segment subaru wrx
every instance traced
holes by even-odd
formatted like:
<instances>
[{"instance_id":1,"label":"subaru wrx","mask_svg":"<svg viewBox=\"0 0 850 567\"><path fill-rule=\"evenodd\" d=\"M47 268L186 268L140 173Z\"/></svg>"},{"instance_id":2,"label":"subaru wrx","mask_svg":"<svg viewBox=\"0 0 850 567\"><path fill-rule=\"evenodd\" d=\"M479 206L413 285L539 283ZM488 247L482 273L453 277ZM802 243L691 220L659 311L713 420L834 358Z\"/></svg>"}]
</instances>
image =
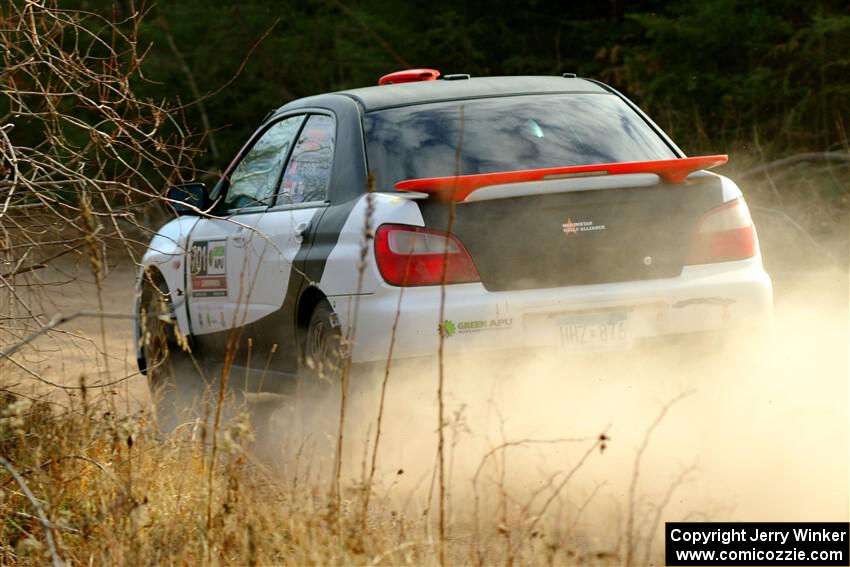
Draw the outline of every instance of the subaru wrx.
<instances>
[{"instance_id":1,"label":"subaru wrx","mask_svg":"<svg viewBox=\"0 0 850 567\"><path fill-rule=\"evenodd\" d=\"M688 157L644 112L610 86L580 77L471 77L420 69L388 74L375 86L317 95L289 102L266 118L213 187L192 183L168 189L167 197L175 217L158 231L144 256L137 328L139 365L157 387L174 378L168 366L188 354L201 364L230 356L234 376L253 376L256 388L277 389L309 361L319 363L338 354L340 337L351 338L346 350L353 364L385 360L393 337L395 358L434 357L442 334L446 354L545 348L564 352L625 349L676 336L760 325L772 316L772 285L762 263L757 234L740 188L729 178L707 171L726 162L726 155Z\"/></svg>"}]
</instances>

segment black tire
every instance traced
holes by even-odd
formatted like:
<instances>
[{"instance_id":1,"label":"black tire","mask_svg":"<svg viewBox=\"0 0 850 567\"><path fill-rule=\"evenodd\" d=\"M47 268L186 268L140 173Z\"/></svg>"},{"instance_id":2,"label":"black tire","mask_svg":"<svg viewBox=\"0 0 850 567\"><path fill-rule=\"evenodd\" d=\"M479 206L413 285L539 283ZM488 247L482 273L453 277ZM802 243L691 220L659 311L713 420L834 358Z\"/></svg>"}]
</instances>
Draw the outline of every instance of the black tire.
<instances>
[{"instance_id":1,"label":"black tire","mask_svg":"<svg viewBox=\"0 0 850 567\"><path fill-rule=\"evenodd\" d=\"M199 407L198 400L203 399L204 390L190 352L187 337L180 337L172 312L170 298L164 283L146 272L139 306L140 344L145 363L149 389L159 429L164 432L171 432L181 423L194 418Z\"/></svg>"},{"instance_id":2,"label":"black tire","mask_svg":"<svg viewBox=\"0 0 850 567\"><path fill-rule=\"evenodd\" d=\"M323 389L337 385L342 373L344 361L343 340L337 320L332 307L327 300L323 299L314 309L307 329L304 350L304 367L302 371L303 378L308 382L314 382L309 387Z\"/></svg>"}]
</instances>

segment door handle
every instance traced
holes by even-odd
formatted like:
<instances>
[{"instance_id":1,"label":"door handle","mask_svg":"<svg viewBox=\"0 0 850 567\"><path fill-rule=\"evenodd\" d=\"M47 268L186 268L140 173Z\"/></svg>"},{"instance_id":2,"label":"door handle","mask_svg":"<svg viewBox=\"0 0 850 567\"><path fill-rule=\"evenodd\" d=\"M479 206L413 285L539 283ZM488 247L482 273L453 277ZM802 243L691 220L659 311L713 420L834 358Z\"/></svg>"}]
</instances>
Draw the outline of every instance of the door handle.
<instances>
[{"instance_id":1,"label":"door handle","mask_svg":"<svg viewBox=\"0 0 850 567\"><path fill-rule=\"evenodd\" d=\"M296 242L302 242L304 236L309 230L311 224L308 220L304 222L301 222L296 225L293 231Z\"/></svg>"},{"instance_id":2,"label":"door handle","mask_svg":"<svg viewBox=\"0 0 850 567\"><path fill-rule=\"evenodd\" d=\"M241 227L235 234L231 236L231 241L234 247L244 247L247 241L246 237L246 233L248 229L245 227Z\"/></svg>"}]
</instances>

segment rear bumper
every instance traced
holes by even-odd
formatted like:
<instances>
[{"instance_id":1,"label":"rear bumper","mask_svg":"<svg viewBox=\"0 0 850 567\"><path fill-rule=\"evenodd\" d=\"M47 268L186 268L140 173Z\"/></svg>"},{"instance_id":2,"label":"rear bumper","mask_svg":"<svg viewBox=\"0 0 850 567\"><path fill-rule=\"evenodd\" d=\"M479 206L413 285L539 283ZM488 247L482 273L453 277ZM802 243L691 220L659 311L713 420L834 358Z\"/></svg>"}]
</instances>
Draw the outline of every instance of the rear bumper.
<instances>
[{"instance_id":1,"label":"rear bumper","mask_svg":"<svg viewBox=\"0 0 850 567\"><path fill-rule=\"evenodd\" d=\"M773 308L772 282L762 266L760 257L748 260L686 267L678 277L666 279L520 291L488 292L480 283L446 286L443 322L448 330L443 352L451 355L512 349L561 347L563 322L588 315L614 313L627 318L629 346L670 336L711 331L721 331L763 325L771 320ZM441 291L439 287L401 288L384 285L375 293L361 296L338 296L330 298L344 331L356 320L351 360L359 363L385 360L388 355L394 320L399 311L393 358L433 356L439 347Z\"/></svg>"}]
</instances>

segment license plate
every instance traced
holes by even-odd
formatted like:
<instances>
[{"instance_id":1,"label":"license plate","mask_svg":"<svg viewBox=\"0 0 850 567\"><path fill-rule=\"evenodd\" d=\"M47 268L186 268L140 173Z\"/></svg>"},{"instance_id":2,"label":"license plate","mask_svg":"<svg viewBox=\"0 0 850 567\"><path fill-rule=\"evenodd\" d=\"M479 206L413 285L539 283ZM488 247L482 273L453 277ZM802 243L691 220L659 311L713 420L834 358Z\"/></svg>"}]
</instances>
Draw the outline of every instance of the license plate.
<instances>
[{"instance_id":1,"label":"license plate","mask_svg":"<svg viewBox=\"0 0 850 567\"><path fill-rule=\"evenodd\" d=\"M561 348L565 350L616 350L628 348L630 344L630 338L628 324L628 314L624 312L606 312L566 315L558 318Z\"/></svg>"}]
</instances>

